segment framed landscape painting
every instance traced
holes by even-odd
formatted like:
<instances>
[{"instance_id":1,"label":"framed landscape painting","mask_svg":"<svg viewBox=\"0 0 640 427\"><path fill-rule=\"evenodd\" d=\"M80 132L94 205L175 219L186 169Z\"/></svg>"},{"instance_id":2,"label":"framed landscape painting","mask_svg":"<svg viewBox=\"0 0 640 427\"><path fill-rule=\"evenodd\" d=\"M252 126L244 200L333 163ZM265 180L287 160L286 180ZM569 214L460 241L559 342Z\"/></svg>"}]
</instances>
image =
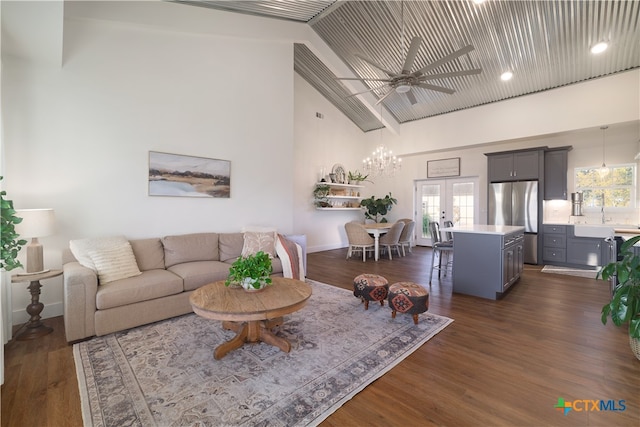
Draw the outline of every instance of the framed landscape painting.
<instances>
[{"instance_id":1,"label":"framed landscape painting","mask_svg":"<svg viewBox=\"0 0 640 427\"><path fill-rule=\"evenodd\" d=\"M150 196L204 197L217 198L230 198L230 161L192 156L181 155L149 151L149 168L148 179Z\"/></svg>"}]
</instances>

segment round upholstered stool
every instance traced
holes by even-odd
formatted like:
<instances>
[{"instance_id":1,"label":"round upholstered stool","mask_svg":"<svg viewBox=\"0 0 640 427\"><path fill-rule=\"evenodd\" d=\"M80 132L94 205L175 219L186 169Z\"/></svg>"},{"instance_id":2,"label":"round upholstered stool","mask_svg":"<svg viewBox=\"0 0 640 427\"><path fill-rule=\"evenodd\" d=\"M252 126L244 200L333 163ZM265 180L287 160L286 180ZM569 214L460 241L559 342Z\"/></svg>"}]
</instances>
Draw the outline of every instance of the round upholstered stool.
<instances>
[{"instance_id":1,"label":"round upholstered stool","mask_svg":"<svg viewBox=\"0 0 640 427\"><path fill-rule=\"evenodd\" d=\"M414 323L418 325L418 314L428 311L429 295L427 290L421 285L411 282L398 282L389 286L388 293L388 298L389 306L392 310L392 318L395 318L396 312L412 314Z\"/></svg>"},{"instance_id":2,"label":"round upholstered stool","mask_svg":"<svg viewBox=\"0 0 640 427\"><path fill-rule=\"evenodd\" d=\"M389 285L387 280L383 276L372 274L361 274L355 278L353 283L354 291L354 296L361 298L364 302L365 310L369 309L368 308L369 301L379 301L381 305L384 305L384 301L387 297Z\"/></svg>"}]
</instances>

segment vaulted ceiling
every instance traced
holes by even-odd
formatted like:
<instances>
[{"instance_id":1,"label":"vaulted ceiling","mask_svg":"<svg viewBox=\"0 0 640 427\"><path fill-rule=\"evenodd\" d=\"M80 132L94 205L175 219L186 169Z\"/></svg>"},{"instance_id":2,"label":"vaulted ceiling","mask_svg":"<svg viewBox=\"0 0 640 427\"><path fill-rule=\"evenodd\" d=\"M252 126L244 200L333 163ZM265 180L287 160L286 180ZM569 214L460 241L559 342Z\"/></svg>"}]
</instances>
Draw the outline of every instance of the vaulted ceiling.
<instances>
[{"instance_id":1,"label":"vaulted ceiling","mask_svg":"<svg viewBox=\"0 0 640 427\"><path fill-rule=\"evenodd\" d=\"M609 75L640 67L640 1L595 0L591 1L561 0L552 1L454 0L428 1L328 1L268 0L264 1L175 1L180 3L301 22L309 25L353 72L353 76L337 76L303 44L295 44L294 69L365 132L383 125L365 104L365 96L371 96L400 123L408 122L555 88ZM437 66L421 74L429 77L428 84L436 86L435 90L412 86L409 93L399 93L380 80L390 80L402 71L413 37L421 38L410 72L414 73L435 62ZM608 49L599 54L592 54L589 49L602 40L608 43ZM503 81L500 75L509 70L513 75L511 80ZM451 55L469 45L474 46L467 53ZM482 69L478 74L465 75L465 70ZM338 79L355 76L366 81ZM449 73L464 74L459 76L437 77Z\"/></svg>"}]
</instances>

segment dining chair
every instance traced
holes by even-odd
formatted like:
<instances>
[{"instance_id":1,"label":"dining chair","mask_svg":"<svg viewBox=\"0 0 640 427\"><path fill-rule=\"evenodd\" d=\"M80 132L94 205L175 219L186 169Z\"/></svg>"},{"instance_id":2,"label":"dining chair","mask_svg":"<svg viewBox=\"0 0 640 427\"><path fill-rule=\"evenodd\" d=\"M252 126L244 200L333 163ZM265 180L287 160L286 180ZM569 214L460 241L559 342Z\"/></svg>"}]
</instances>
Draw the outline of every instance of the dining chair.
<instances>
[{"instance_id":1,"label":"dining chair","mask_svg":"<svg viewBox=\"0 0 640 427\"><path fill-rule=\"evenodd\" d=\"M399 240L403 230L405 226L405 222L399 221L392 225L388 232L379 238L379 248L382 249L384 248L388 253L389 259L392 260L392 249L395 248L397 252L398 256L400 256L400 249Z\"/></svg>"},{"instance_id":2,"label":"dining chair","mask_svg":"<svg viewBox=\"0 0 640 427\"><path fill-rule=\"evenodd\" d=\"M349 222L345 224L345 228L348 240L349 246L346 259L349 259L354 251L362 251L363 262L366 262L366 252L368 251L373 252L375 247L375 242L374 238L370 236L364 227L364 225L356 222Z\"/></svg>"},{"instance_id":3,"label":"dining chair","mask_svg":"<svg viewBox=\"0 0 640 427\"><path fill-rule=\"evenodd\" d=\"M402 249L402 255L406 257L405 246L407 246L410 253L412 252L411 245L415 228L415 221L411 220L405 222L405 226L402 231L402 233L399 240L399 244Z\"/></svg>"},{"instance_id":4,"label":"dining chair","mask_svg":"<svg viewBox=\"0 0 640 427\"><path fill-rule=\"evenodd\" d=\"M429 285L431 285L433 272L434 268L438 270L438 278L440 278L443 270L446 278L447 269L452 266L453 260L452 262L451 256L454 248L453 241L443 241L440 230L439 222L433 221L429 224L432 243L432 266L430 272ZM446 261L443 268L442 260L443 254L446 256ZM437 253L438 259L438 265L435 264L435 257Z\"/></svg>"}]
</instances>

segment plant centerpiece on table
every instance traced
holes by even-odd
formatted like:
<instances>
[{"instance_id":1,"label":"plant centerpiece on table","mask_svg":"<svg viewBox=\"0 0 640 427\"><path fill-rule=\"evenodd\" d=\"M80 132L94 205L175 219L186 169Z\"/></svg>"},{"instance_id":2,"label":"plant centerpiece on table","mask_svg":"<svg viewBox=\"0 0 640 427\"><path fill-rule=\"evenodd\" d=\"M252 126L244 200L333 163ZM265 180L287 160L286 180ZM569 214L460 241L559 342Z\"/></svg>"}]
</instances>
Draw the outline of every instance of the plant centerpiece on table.
<instances>
[{"instance_id":1,"label":"plant centerpiece on table","mask_svg":"<svg viewBox=\"0 0 640 427\"><path fill-rule=\"evenodd\" d=\"M21 247L27 244L27 240L19 239L19 235L15 231L15 225L21 223L23 219L15 215L15 211L13 207L13 201L5 199L6 191L0 191L0 209L1 213L0 232L1 236L0 241L1 246L0 251L0 268L9 271L16 268L22 267L22 265L17 259ZM0 180L2 180L3 176L0 176Z\"/></svg>"},{"instance_id":2,"label":"plant centerpiece on table","mask_svg":"<svg viewBox=\"0 0 640 427\"><path fill-rule=\"evenodd\" d=\"M371 196L370 198L364 199L359 204L366 209L365 214L365 218L374 220L377 223L384 223L388 222L384 216L391 211L393 205L397 203L397 199L392 197L391 192L383 198L375 198L375 196Z\"/></svg>"},{"instance_id":3,"label":"plant centerpiece on table","mask_svg":"<svg viewBox=\"0 0 640 427\"><path fill-rule=\"evenodd\" d=\"M331 206L328 199L330 192L331 187L327 184L317 184L313 191L314 202L317 207L329 207Z\"/></svg>"},{"instance_id":4,"label":"plant centerpiece on table","mask_svg":"<svg viewBox=\"0 0 640 427\"><path fill-rule=\"evenodd\" d=\"M359 185L360 183L365 181L373 183L373 182L367 179L369 175L364 175L357 170L354 172L349 171L348 176L348 180L349 184L352 184Z\"/></svg>"},{"instance_id":5,"label":"plant centerpiece on table","mask_svg":"<svg viewBox=\"0 0 640 427\"><path fill-rule=\"evenodd\" d=\"M633 247L640 239L640 234L624 242L621 247L622 259L608 264L598 274L605 280L609 280L616 275L618 283L613 291L611 301L602 307L602 323L606 324L609 317L617 327L628 323L629 338L631 347L636 357L640 360L640 257L634 253Z\"/></svg>"},{"instance_id":6,"label":"plant centerpiece on table","mask_svg":"<svg viewBox=\"0 0 640 427\"><path fill-rule=\"evenodd\" d=\"M270 276L272 272L272 261L268 254L262 251L260 251L255 254L239 258L231 265L228 277L225 282L226 287L232 284L240 285L246 290L259 290L272 283Z\"/></svg>"}]
</instances>

